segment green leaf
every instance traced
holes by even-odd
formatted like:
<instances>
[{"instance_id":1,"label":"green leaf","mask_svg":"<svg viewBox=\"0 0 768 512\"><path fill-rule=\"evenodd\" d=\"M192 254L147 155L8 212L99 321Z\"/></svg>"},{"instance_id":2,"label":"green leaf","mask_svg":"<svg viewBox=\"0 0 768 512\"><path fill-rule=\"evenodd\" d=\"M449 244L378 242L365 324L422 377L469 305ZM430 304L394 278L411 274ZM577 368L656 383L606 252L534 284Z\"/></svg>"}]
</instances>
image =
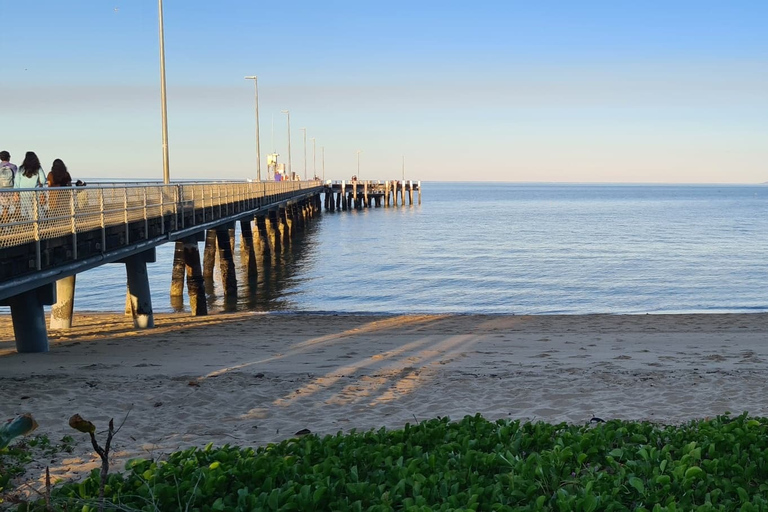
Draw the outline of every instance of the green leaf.
<instances>
[{"instance_id":1,"label":"green leaf","mask_svg":"<svg viewBox=\"0 0 768 512\"><path fill-rule=\"evenodd\" d=\"M640 478L633 476L628 479L630 485L636 489L641 495L644 494L644 486L643 482Z\"/></svg>"}]
</instances>

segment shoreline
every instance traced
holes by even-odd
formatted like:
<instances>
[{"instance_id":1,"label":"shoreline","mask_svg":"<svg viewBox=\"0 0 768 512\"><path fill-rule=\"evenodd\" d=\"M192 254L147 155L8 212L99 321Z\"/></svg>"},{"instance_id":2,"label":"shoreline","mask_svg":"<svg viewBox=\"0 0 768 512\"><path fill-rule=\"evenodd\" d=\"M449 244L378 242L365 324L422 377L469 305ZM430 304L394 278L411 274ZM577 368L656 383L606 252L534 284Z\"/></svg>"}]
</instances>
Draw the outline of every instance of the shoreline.
<instances>
[{"instance_id":1,"label":"shoreline","mask_svg":"<svg viewBox=\"0 0 768 512\"><path fill-rule=\"evenodd\" d=\"M445 415L455 420L479 413L491 420L503 418L554 422L585 423L593 417L678 423L728 412L768 417L768 384L763 377L768 369L768 313L660 315L386 315L231 313L197 317L182 313L156 314L156 329L137 331L123 314L77 313L72 330L50 333L51 351L45 354L16 354L9 315L0 316L0 385L6 398L0 405L0 421L28 411L40 424L36 434L47 434L55 444L66 434L75 438L75 452L32 464L26 477L39 482L42 462L50 463L55 478L77 477L97 465L87 437L69 428L67 420L75 412L94 422L100 433L112 417L118 426L129 411L125 425L114 441L114 468L119 469L128 457L154 457L191 446L234 444L251 447L281 441L306 428L321 436L342 431L401 427L405 424Z\"/></svg>"}]
</instances>

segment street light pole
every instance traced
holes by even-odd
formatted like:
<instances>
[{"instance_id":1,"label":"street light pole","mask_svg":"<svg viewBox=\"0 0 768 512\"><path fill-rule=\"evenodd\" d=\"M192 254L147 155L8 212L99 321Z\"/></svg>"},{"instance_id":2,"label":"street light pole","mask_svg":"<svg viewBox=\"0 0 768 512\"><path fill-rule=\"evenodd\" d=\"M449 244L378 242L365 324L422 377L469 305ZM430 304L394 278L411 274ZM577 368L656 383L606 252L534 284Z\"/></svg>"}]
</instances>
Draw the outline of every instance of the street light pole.
<instances>
[{"instance_id":1,"label":"street light pole","mask_svg":"<svg viewBox=\"0 0 768 512\"><path fill-rule=\"evenodd\" d=\"M288 175L291 180L292 178L291 152L291 146L290 123L290 114L289 110L282 110L281 112L287 115L287 123L288 145Z\"/></svg>"},{"instance_id":2,"label":"street light pole","mask_svg":"<svg viewBox=\"0 0 768 512\"><path fill-rule=\"evenodd\" d=\"M258 90L258 82L257 76L246 76L245 79L252 80L254 81L255 91L255 107L256 129L256 147L257 169L257 175L258 181L261 181L260 153L260 147L259 124L259 113Z\"/></svg>"},{"instance_id":3,"label":"street light pole","mask_svg":"<svg viewBox=\"0 0 768 512\"><path fill-rule=\"evenodd\" d=\"M356 177L357 175L357 180L360 180L360 158L359 156L361 152L362 154L362 150L357 150L357 172Z\"/></svg>"},{"instance_id":4,"label":"street light pole","mask_svg":"<svg viewBox=\"0 0 768 512\"><path fill-rule=\"evenodd\" d=\"M304 132L303 133L304 155L304 179L306 182L307 178L307 158L306 137L306 127L303 127L299 129Z\"/></svg>"},{"instance_id":5,"label":"street light pole","mask_svg":"<svg viewBox=\"0 0 768 512\"><path fill-rule=\"evenodd\" d=\"M311 138L312 143L313 155L313 178L317 177L316 168L316 154L315 137Z\"/></svg>"},{"instance_id":6,"label":"street light pole","mask_svg":"<svg viewBox=\"0 0 768 512\"><path fill-rule=\"evenodd\" d=\"M158 0L159 18L159 44L160 58L161 92L162 130L163 164L163 184L170 184L169 163L168 140L167 113L166 88L165 59L164 42L163 5L162 0Z\"/></svg>"}]
</instances>

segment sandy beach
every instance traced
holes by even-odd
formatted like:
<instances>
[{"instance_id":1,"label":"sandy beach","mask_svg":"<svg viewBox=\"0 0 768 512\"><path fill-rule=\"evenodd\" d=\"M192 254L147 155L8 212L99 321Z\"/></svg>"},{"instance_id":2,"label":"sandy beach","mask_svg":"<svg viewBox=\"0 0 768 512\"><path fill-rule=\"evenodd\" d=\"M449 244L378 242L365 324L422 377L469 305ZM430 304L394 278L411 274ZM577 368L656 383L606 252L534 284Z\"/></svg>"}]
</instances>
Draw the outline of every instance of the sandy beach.
<instances>
[{"instance_id":1,"label":"sandy beach","mask_svg":"<svg viewBox=\"0 0 768 512\"><path fill-rule=\"evenodd\" d=\"M76 440L75 452L35 461L26 477L35 481L47 463L58 478L78 475L95 465L88 437L69 428L66 420L76 412L105 430L110 417L125 424L114 442L115 466L132 457L158 457L180 448L211 443L255 446L282 440L305 428L318 435L401 425L438 416L455 418L479 412L489 419L506 418L584 423L594 416L674 423L730 412L768 416L768 314L525 316L365 316L238 313L197 317L181 314L157 315L154 330L138 331L124 315L78 314L70 331L51 332L51 351L44 354L16 354L9 315L0 319L0 421L29 411L53 442L72 434Z\"/></svg>"}]
</instances>

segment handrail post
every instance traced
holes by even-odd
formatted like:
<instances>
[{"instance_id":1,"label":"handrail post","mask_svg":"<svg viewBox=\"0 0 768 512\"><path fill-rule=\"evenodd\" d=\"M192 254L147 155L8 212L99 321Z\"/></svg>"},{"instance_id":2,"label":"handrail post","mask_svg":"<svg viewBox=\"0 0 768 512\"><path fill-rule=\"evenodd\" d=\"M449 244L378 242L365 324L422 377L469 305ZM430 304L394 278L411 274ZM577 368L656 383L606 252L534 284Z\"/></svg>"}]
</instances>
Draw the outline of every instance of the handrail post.
<instances>
[{"instance_id":1,"label":"handrail post","mask_svg":"<svg viewBox=\"0 0 768 512\"><path fill-rule=\"evenodd\" d=\"M101 253L104 254L106 250L106 232L104 208L104 199L103 188L98 188L99 198L100 215L101 233L101 240L102 238L101 247Z\"/></svg>"},{"instance_id":2,"label":"handrail post","mask_svg":"<svg viewBox=\"0 0 768 512\"><path fill-rule=\"evenodd\" d=\"M143 206L144 228L144 238L145 240L149 239L148 226L147 203L147 191L146 187L142 187L143 195Z\"/></svg>"},{"instance_id":3,"label":"handrail post","mask_svg":"<svg viewBox=\"0 0 768 512\"><path fill-rule=\"evenodd\" d=\"M70 189L68 191L70 198L69 204L70 202L71 225L72 237L73 248L72 253L75 260L78 258L77 249L78 251L77 244L76 217L75 204L75 195L74 190Z\"/></svg>"},{"instance_id":4,"label":"handrail post","mask_svg":"<svg viewBox=\"0 0 768 512\"><path fill-rule=\"evenodd\" d=\"M33 231L36 249L36 270L41 270L41 246L40 237L39 220L40 198L38 191L34 191L32 214L33 212Z\"/></svg>"},{"instance_id":5,"label":"handrail post","mask_svg":"<svg viewBox=\"0 0 768 512\"><path fill-rule=\"evenodd\" d=\"M125 246L129 245L130 241L129 225L128 218L128 202L127 187L123 187L124 205L124 212L125 234Z\"/></svg>"}]
</instances>

